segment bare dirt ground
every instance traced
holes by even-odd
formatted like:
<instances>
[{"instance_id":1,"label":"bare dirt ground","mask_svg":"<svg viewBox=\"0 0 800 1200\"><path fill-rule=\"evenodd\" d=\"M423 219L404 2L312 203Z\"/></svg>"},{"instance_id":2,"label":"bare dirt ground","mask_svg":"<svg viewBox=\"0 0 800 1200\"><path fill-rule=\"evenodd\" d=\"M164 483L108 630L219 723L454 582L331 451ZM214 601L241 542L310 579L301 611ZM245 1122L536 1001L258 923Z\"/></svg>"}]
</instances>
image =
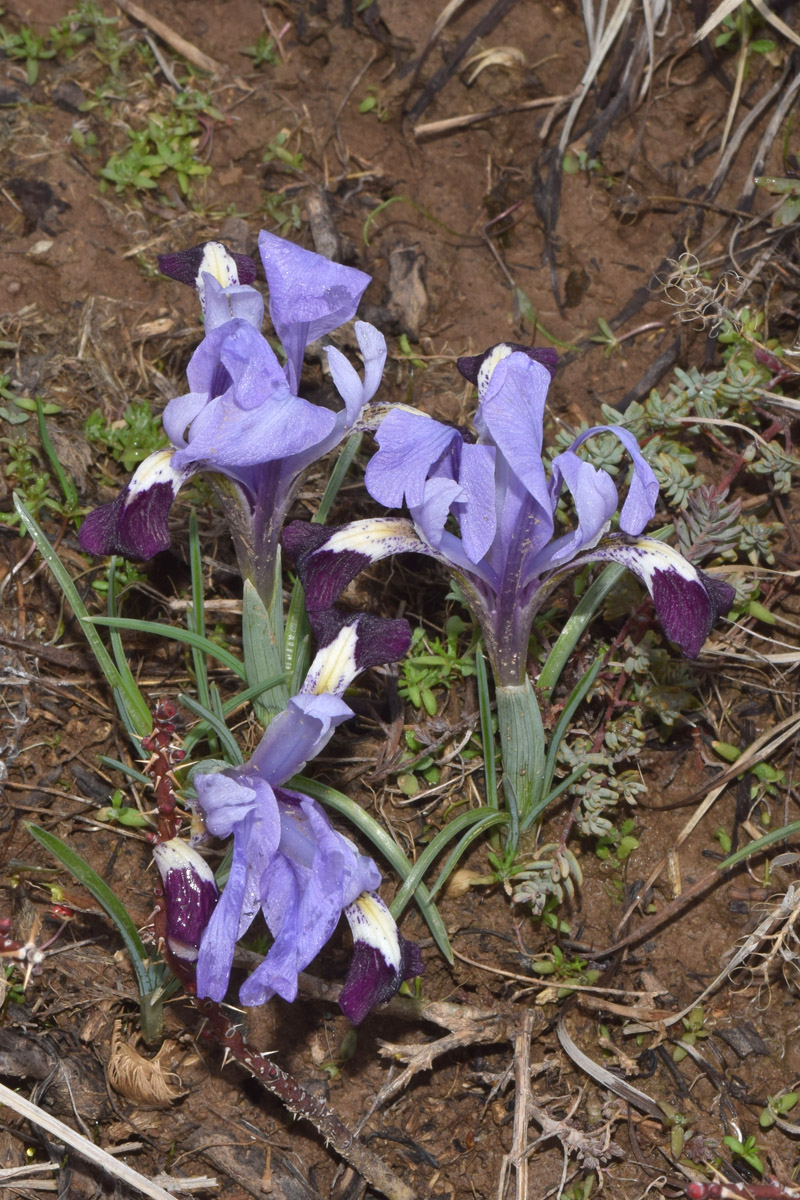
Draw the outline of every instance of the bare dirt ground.
<instances>
[{"instance_id":1,"label":"bare dirt ground","mask_svg":"<svg viewBox=\"0 0 800 1200\"><path fill-rule=\"evenodd\" d=\"M649 89L625 81L642 39L641 15L628 27L574 123L572 160L597 166L561 175L558 142L567 105L589 60L579 4L538 0L467 4L435 35L435 10L410 0L288 0L263 7L245 0L146 0L143 21L103 0L93 36L40 61L34 82L25 56L0 51L0 370L3 374L1 509L12 512L10 488L22 487L20 439L37 453L36 419L12 399L32 395L53 406L48 430L85 510L114 496L127 472L84 433L91 413L119 426L130 401L150 400L155 412L182 390L187 357L201 335L193 294L157 276L156 255L216 237L252 254L261 227L334 255L374 276L360 313L384 330L391 346L383 393L451 421L467 420L469 398L453 360L504 339L555 343L565 355L551 392L553 421L598 423L599 405L642 399L677 366L714 364L714 340L676 318L651 280L686 247L708 264L712 279L732 268L749 280L748 302L769 312L771 334L790 347L798 330L796 225L774 238L754 173L784 175L783 122L764 140L767 125L794 78L787 53L750 66L733 128L744 132L722 164L720 146L737 59L689 44L706 6L678 4L656 32L656 68ZM251 1040L335 1110L419 1196L439 1200L543 1199L565 1185L572 1200L602 1186L611 1196L682 1195L703 1164L729 1181L762 1179L722 1138L754 1139L766 1173L788 1184L797 1176L797 1110L767 1129L758 1124L769 1097L795 1089L799 1078L797 900L759 940L757 956L705 1000L700 1030L685 1058L672 1054L685 1022L665 1023L697 998L798 879L797 836L769 871L762 857L694 893L720 856L717 829L745 840L760 833L747 813L750 782L732 780L684 841L682 831L720 772L710 739L747 746L795 712L799 500L750 477L731 493L785 526L763 601L780 617L781 664L756 655L746 633L718 632L694 669L702 705L670 732L651 724L638 764L649 791L631 816L638 846L627 860L582 847L583 889L564 912L568 938L511 905L501 886L445 895L440 905L457 957L449 968L412 905L402 927L424 947L423 1001L449 1003L453 1040L403 1088L387 1096L405 1061L383 1045L428 1045L448 1028L402 1018L401 1008L371 1014L353 1042L347 1021L326 995L241 1014ZM115 930L95 903L33 843L24 823L35 819L81 852L146 932L152 911L149 845L142 831L98 822L95 813L125 781L98 758L131 761L124 734L89 651L47 572L16 528L0 528L1 645L5 756L0 831L0 911L9 937L46 942L58 928L53 901L70 906L74 917L28 982L10 959L0 1030L0 1079L149 1176L216 1177L216 1192L190 1183L192 1195L356 1198L375 1193L209 1040L189 1003L169 1004L159 1063L177 1098L108 1083L111 1056L138 1050L136 981ZM381 727L368 719L337 738L318 770L381 818L412 857L447 818L457 788L411 804L398 785ZM39 1196L46 1180L64 1198L130 1194L7 1107L0 1111L0 1169L41 1165L30 1177L0 1177L0 1196ZM168 169L147 189L101 181L101 170L129 147L128 132L179 112L190 119L191 191ZM177 505L174 549L143 567L125 602L128 614L168 621L186 597L188 504ZM436 573L399 564L364 589L368 602L405 604L405 616L435 632L444 624L446 586ZM200 508L209 597L220 611L220 636L239 645L232 552L210 505ZM187 657L178 645L134 636L128 644L135 673L153 704L187 686ZM75 523L42 509L40 518L92 609L104 604L92 587L103 571L79 550ZM430 741L476 717L474 687L455 685L434 719L409 706L396 721ZM561 996L533 966L560 941L564 959L596 968L593 990ZM1 20L7 36L27 27L42 36L72 10L66 0L11 1ZM798 820L796 733L769 760L785 777L771 815L775 826ZM349 953L341 933L311 970L321 980L341 981ZM206 73L191 65L153 18L213 61ZM730 461L707 442L698 450L711 480L723 477ZM612 1078L597 1080L564 1049L565 1034ZM421 126L490 111L493 116L433 135ZM309 516L320 493L321 470L307 484L296 515ZM602 318L622 340L612 354L591 340ZM335 515L342 520L368 511L345 487ZM275 49L262 65L243 52L271 34ZM470 83L474 51L500 49ZM548 818L548 841L565 826L569 804ZM608 713L602 704L584 717L593 734ZM485 871L485 849L473 849L468 867ZM322 382L313 359L306 380L310 392ZM622 1030L643 1018L651 1032Z\"/></svg>"}]
</instances>

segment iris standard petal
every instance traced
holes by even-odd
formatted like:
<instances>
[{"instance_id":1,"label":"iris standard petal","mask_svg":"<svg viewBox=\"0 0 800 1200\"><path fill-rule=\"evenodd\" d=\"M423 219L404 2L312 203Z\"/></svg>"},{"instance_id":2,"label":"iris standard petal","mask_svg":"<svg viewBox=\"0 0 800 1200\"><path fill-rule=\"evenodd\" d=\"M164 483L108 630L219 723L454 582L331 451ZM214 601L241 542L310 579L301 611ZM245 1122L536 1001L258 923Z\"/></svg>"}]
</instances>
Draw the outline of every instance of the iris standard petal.
<instances>
[{"instance_id":1,"label":"iris standard petal","mask_svg":"<svg viewBox=\"0 0 800 1200\"><path fill-rule=\"evenodd\" d=\"M617 437L631 457L633 465L633 474L620 515L620 527L624 533L635 536L639 534L653 517L659 492L659 485L653 470L642 454L635 436L630 431L618 426L598 426L584 431L574 440L568 450L573 451L590 437L602 433L610 433Z\"/></svg>"},{"instance_id":2,"label":"iris standard petal","mask_svg":"<svg viewBox=\"0 0 800 1200\"><path fill-rule=\"evenodd\" d=\"M492 374L486 395L476 415L475 425L481 435L495 444L516 476L543 511L550 512L552 508L542 458L544 407L551 376L545 366L516 351L498 363Z\"/></svg>"},{"instance_id":3,"label":"iris standard petal","mask_svg":"<svg viewBox=\"0 0 800 1200\"><path fill-rule=\"evenodd\" d=\"M356 321L355 331L364 362L364 377L363 382L349 360L336 347L327 347L328 364L334 384L345 404L346 418L345 426L349 429L357 419L363 407L372 399L381 381L387 353L385 338L374 326L364 322Z\"/></svg>"},{"instance_id":4,"label":"iris standard petal","mask_svg":"<svg viewBox=\"0 0 800 1200\"><path fill-rule=\"evenodd\" d=\"M168 521L172 504L179 489L193 472L193 468L174 463L174 451L169 449L156 452L141 463L129 482L113 502L96 509L85 518L79 533L79 541L84 550L95 555L117 554L134 559L148 559L170 546Z\"/></svg>"},{"instance_id":5,"label":"iris standard petal","mask_svg":"<svg viewBox=\"0 0 800 1200\"><path fill-rule=\"evenodd\" d=\"M208 392L190 392L184 395L173 398L167 405L162 415L162 424L167 435L174 447L185 448L188 443L188 437L189 429L193 421L209 401Z\"/></svg>"},{"instance_id":6,"label":"iris standard petal","mask_svg":"<svg viewBox=\"0 0 800 1200\"><path fill-rule=\"evenodd\" d=\"M273 324L287 355L287 376L291 389L297 391L303 357L308 344L353 318L362 295L371 280L370 276L356 269L337 264L263 230L259 236L259 248L269 288L269 309Z\"/></svg>"},{"instance_id":7,"label":"iris standard petal","mask_svg":"<svg viewBox=\"0 0 800 1200\"><path fill-rule=\"evenodd\" d=\"M416 531L411 521L404 518L373 518L337 527L329 527L298 521L290 523L283 531L282 544L286 553L295 563L305 591L307 608L311 611L329 608L354 578L369 565L393 554L411 551L428 552L428 547Z\"/></svg>"},{"instance_id":8,"label":"iris standard petal","mask_svg":"<svg viewBox=\"0 0 800 1200\"><path fill-rule=\"evenodd\" d=\"M379 450L371 459L366 469L365 484L373 498L387 507L400 507L405 499L410 509L423 503L425 484L432 467L445 453L454 441L463 437L458 431L423 414L394 409L382 422L376 434Z\"/></svg>"},{"instance_id":9,"label":"iris standard petal","mask_svg":"<svg viewBox=\"0 0 800 1200\"><path fill-rule=\"evenodd\" d=\"M461 459L458 480L462 494L456 498L455 508L465 552L472 563L478 564L489 551L497 530L495 472L496 451L494 447L464 443L461 448Z\"/></svg>"},{"instance_id":10,"label":"iris standard petal","mask_svg":"<svg viewBox=\"0 0 800 1200\"><path fill-rule=\"evenodd\" d=\"M675 549L656 540L644 537L630 538L621 535L603 541L588 555L576 561L611 561L622 563L638 577L648 589L664 632L690 658L697 657L715 622L729 611L735 597L735 589L729 584L697 569Z\"/></svg>"},{"instance_id":11,"label":"iris standard petal","mask_svg":"<svg viewBox=\"0 0 800 1200\"><path fill-rule=\"evenodd\" d=\"M552 478L556 495L560 492L563 481L572 495L578 524L574 530L550 543L527 564L524 578L527 582L548 570L568 562L581 552L593 546L606 530L610 521L618 506L618 495L612 478L604 471L597 469L568 450L555 458L552 465Z\"/></svg>"},{"instance_id":12,"label":"iris standard petal","mask_svg":"<svg viewBox=\"0 0 800 1200\"><path fill-rule=\"evenodd\" d=\"M402 938L387 906L377 894L366 892L344 910L353 935L354 950L346 980L339 998L340 1007L353 1024L359 1024L372 1008L391 999L404 981L415 977L424 971L418 945Z\"/></svg>"}]
</instances>

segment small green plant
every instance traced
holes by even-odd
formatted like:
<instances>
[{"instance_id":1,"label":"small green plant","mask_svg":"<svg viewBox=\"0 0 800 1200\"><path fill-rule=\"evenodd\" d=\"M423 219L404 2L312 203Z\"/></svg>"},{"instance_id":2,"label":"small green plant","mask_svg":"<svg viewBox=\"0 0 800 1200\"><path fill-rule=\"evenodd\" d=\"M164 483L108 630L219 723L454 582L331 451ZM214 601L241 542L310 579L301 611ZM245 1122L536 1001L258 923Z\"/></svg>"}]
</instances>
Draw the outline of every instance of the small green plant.
<instances>
[{"instance_id":1,"label":"small green plant","mask_svg":"<svg viewBox=\"0 0 800 1200\"><path fill-rule=\"evenodd\" d=\"M174 107L161 118L151 117L144 129L127 129L128 145L121 153L113 154L100 171L102 191L112 182L118 195L130 187L137 191L158 189L161 178L169 171L173 171L183 196L189 196L191 180L209 175L212 167L197 160L197 144L203 131L197 117L197 106L195 102L186 112Z\"/></svg>"},{"instance_id":2,"label":"small green plant","mask_svg":"<svg viewBox=\"0 0 800 1200\"><path fill-rule=\"evenodd\" d=\"M734 1157L740 1158L762 1176L764 1172L764 1165L754 1136L750 1135L744 1142L734 1136L723 1137L722 1141L729 1149Z\"/></svg>"},{"instance_id":3,"label":"small green plant","mask_svg":"<svg viewBox=\"0 0 800 1200\"><path fill-rule=\"evenodd\" d=\"M282 236L286 234L291 230L299 230L302 226L302 214L300 206L296 203L288 201L284 193L280 192L266 192L262 206L266 217L274 223L274 231Z\"/></svg>"},{"instance_id":4,"label":"small green plant","mask_svg":"<svg viewBox=\"0 0 800 1200\"><path fill-rule=\"evenodd\" d=\"M587 968L586 961L578 957L568 959L559 946L555 945L552 950L532 961L529 967L532 973L539 976L554 977L554 985L563 980L568 980L581 985L590 986L597 982L601 973L597 968ZM572 994L575 989L568 986L558 986L557 994L560 999Z\"/></svg>"},{"instance_id":5,"label":"small green plant","mask_svg":"<svg viewBox=\"0 0 800 1200\"><path fill-rule=\"evenodd\" d=\"M672 1057L674 1062L681 1062L687 1055L686 1046L694 1047L698 1040L709 1037L709 1031L705 1029L706 1013L702 1006L697 1005L682 1021L684 1028L680 1041L672 1050Z\"/></svg>"},{"instance_id":6,"label":"small green plant","mask_svg":"<svg viewBox=\"0 0 800 1200\"><path fill-rule=\"evenodd\" d=\"M128 473L151 454L169 444L158 416L154 415L148 400L134 401L126 406L121 419L109 423L99 411L92 412L85 423L85 431L88 441L105 449L116 462L120 463Z\"/></svg>"},{"instance_id":7,"label":"small green plant","mask_svg":"<svg viewBox=\"0 0 800 1200\"><path fill-rule=\"evenodd\" d=\"M618 864L624 863L639 846L639 841L632 833L636 823L634 819L629 818L623 821L618 829L613 828L604 836L598 839L595 849L595 853L598 858L604 861L614 860Z\"/></svg>"},{"instance_id":8,"label":"small green plant","mask_svg":"<svg viewBox=\"0 0 800 1200\"><path fill-rule=\"evenodd\" d=\"M262 158L262 163L278 162L295 171L300 171L303 166L303 153L299 150L293 151L289 149L289 144L292 134L290 130L284 128L269 142Z\"/></svg>"},{"instance_id":9,"label":"small green plant","mask_svg":"<svg viewBox=\"0 0 800 1200\"><path fill-rule=\"evenodd\" d=\"M401 754L397 779L397 784L402 793L410 797L416 795L421 789L420 778L425 786L437 786L441 774L433 755L425 753L425 745L412 730L405 730L404 735L407 751Z\"/></svg>"},{"instance_id":10,"label":"small green plant","mask_svg":"<svg viewBox=\"0 0 800 1200\"><path fill-rule=\"evenodd\" d=\"M7 447L4 474L6 483L25 497L27 505L36 516L42 512L68 520L75 520L81 512L74 481L64 469L50 439L45 422L45 407L37 397L33 402L38 422L41 451L32 444L29 436L21 433L0 439L0 444ZM16 513L0 513L0 525L15 527L21 523ZM17 404L24 398L18 397Z\"/></svg>"},{"instance_id":11,"label":"small green plant","mask_svg":"<svg viewBox=\"0 0 800 1200\"><path fill-rule=\"evenodd\" d=\"M277 65L280 60L275 45L274 39L263 32L255 44L245 48L241 53L252 58L254 67Z\"/></svg>"},{"instance_id":12,"label":"small green plant","mask_svg":"<svg viewBox=\"0 0 800 1200\"><path fill-rule=\"evenodd\" d=\"M24 26L16 33L7 32L0 24L0 50L10 59L25 61L28 84L32 86L37 82L41 62L55 57L57 50L46 36L36 34L31 28Z\"/></svg>"},{"instance_id":13,"label":"small green plant","mask_svg":"<svg viewBox=\"0 0 800 1200\"><path fill-rule=\"evenodd\" d=\"M436 688L450 689L455 681L475 674L474 642L463 653L459 649L459 639L468 626L459 616L452 616L446 621L444 641L438 637L428 641L422 626L414 630L409 651L402 663L398 688L400 695L418 709L423 708L431 716L435 716L438 710L438 703L434 692Z\"/></svg>"},{"instance_id":14,"label":"small green plant","mask_svg":"<svg viewBox=\"0 0 800 1200\"><path fill-rule=\"evenodd\" d=\"M763 1129L771 1128L778 1121L794 1109L800 1098L799 1092L790 1092L768 1097L767 1107L763 1109L759 1117L759 1126Z\"/></svg>"},{"instance_id":15,"label":"small green plant","mask_svg":"<svg viewBox=\"0 0 800 1200\"><path fill-rule=\"evenodd\" d=\"M139 828L152 828L154 823L137 808L133 806L129 806L124 803L124 793L118 789L112 793L109 806L103 807L96 811L95 819L102 822L112 824L116 823L126 827Z\"/></svg>"}]
</instances>

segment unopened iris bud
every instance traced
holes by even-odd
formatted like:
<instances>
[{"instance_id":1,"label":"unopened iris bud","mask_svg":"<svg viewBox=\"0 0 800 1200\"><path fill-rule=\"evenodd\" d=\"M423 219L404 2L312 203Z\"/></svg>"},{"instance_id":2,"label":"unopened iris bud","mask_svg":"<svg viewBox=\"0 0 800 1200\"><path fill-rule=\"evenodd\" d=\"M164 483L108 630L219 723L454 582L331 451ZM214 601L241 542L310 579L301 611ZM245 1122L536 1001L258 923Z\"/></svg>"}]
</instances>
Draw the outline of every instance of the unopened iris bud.
<instances>
[{"instance_id":1,"label":"unopened iris bud","mask_svg":"<svg viewBox=\"0 0 800 1200\"><path fill-rule=\"evenodd\" d=\"M200 940L218 900L219 894L212 870L203 857L182 840L176 838L157 844L152 852L163 883L167 918L167 941L170 951L177 957L189 962L197 961Z\"/></svg>"}]
</instances>

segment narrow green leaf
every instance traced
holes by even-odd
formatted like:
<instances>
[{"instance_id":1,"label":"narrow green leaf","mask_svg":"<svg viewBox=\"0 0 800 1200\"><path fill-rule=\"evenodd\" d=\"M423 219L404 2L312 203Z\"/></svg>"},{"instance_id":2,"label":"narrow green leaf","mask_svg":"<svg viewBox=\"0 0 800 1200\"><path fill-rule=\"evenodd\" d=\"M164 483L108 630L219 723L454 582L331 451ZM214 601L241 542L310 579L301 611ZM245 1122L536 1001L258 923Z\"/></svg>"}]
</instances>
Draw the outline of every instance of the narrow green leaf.
<instances>
[{"instance_id":1,"label":"narrow green leaf","mask_svg":"<svg viewBox=\"0 0 800 1200\"><path fill-rule=\"evenodd\" d=\"M553 799L550 792L556 768L558 751L561 743L572 722L574 714L591 689L603 664L604 656L600 655L585 674L573 690L550 739L540 794L540 808L526 815L522 828L528 828Z\"/></svg>"},{"instance_id":2,"label":"narrow green leaf","mask_svg":"<svg viewBox=\"0 0 800 1200\"><path fill-rule=\"evenodd\" d=\"M151 634L178 641L196 647L228 668L240 678L246 681L245 665L234 655L210 640L184 628L167 626L160 623L129 618L87 617L87 621L91 624Z\"/></svg>"},{"instance_id":3,"label":"narrow green leaf","mask_svg":"<svg viewBox=\"0 0 800 1200\"><path fill-rule=\"evenodd\" d=\"M235 766L243 765L244 760L237 743L222 719L208 707L184 693L179 693L178 698L179 703L195 715L202 719L207 729L213 731L225 753L225 757L230 765ZM212 756L214 751L212 747Z\"/></svg>"},{"instance_id":4,"label":"narrow green leaf","mask_svg":"<svg viewBox=\"0 0 800 1200\"><path fill-rule=\"evenodd\" d=\"M280 563L276 567L274 595L268 609L250 580L244 581L242 608L242 631L246 681L251 686L281 674L284 670L284 636ZM287 707L289 696L285 681L281 686L275 686L253 704L259 721L266 727L275 716Z\"/></svg>"},{"instance_id":5,"label":"narrow green leaf","mask_svg":"<svg viewBox=\"0 0 800 1200\"><path fill-rule=\"evenodd\" d=\"M722 871L730 868L776 843L800 834L800 821L796 821L773 831L741 848L718 864L717 870Z\"/></svg>"},{"instance_id":6,"label":"narrow green leaf","mask_svg":"<svg viewBox=\"0 0 800 1200\"><path fill-rule=\"evenodd\" d=\"M495 810L499 809L494 735L491 716L491 701L487 670L484 656L480 647L476 651L476 673L484 764L485 790L488 807Z\"/></svg>"},{"instance_id":7,"label":"narrow green leaf","mask_svg":"<svg viewBox=\"0 0 800 1200\"><path fill-rule=\"evenodd\" d=\"M155 988L157 982L141 939L131 918L121 901L81 856L55 835L32 823L25 822L25 826L29 833L70 872L77 881L93 896L116 926L130 956L141 998L145 996Z\"/></svg>"},{"instance_id":8,"label":"narrow green leaf","mask_svg":"<svg viewBox=\"0 0 800 1200\"><path fill-rule=\"evenodd\" d=\"M102 623L104 618L91 618L66 568L61 561L44 533L25 505L19 493L14 493L15 509L61 589L84 633L102 672L112 690L116 702L127 728L135 730L138 739L152 732L152 718L148 707L137 686L123 679L94 627L94 623ZM156 627L163 632L163 626Z\"/></svg>"},{"instance_id":9,"label":"narrow green leaf","mask_svg":"<svg viewBox=\"0 0 800 1200\"><path fill-rule=\"evenodd\" d=\"M472 843L487 832L491 827L507 822L507 814L495 812L484 817L464 833L446 861L430 893L431 899L435 897Z\"/></svg>"},{"instance_id":10,"label":"narrow green leaf","mask_svg":"<svg viewBox=\"0 0 800 1200\"><path fill-rule=\"evenodd\" d=\"M432 840L425 849L407 875L390 908L393 916L397 920L421 882L426 872L447 844L463 831L480 822L482 831L498 824L508 822L508 814L482 807L462 814L449 822Z\"/></svg>"},{"instance_id":11,"label":"narrow green leaf","mask_svg":"<svg viewBox=\"0 0 800 1200\"><path fill-rule=\"evenodd\" d=\"M78 500L76 487L74 481L65 471L54 448L46 426L44 410L41 400L37 396L35 400L37 417L40 439L52 469L58 480L65 503L72 512L77 508Z\"/></svg>"}]
</instances>

